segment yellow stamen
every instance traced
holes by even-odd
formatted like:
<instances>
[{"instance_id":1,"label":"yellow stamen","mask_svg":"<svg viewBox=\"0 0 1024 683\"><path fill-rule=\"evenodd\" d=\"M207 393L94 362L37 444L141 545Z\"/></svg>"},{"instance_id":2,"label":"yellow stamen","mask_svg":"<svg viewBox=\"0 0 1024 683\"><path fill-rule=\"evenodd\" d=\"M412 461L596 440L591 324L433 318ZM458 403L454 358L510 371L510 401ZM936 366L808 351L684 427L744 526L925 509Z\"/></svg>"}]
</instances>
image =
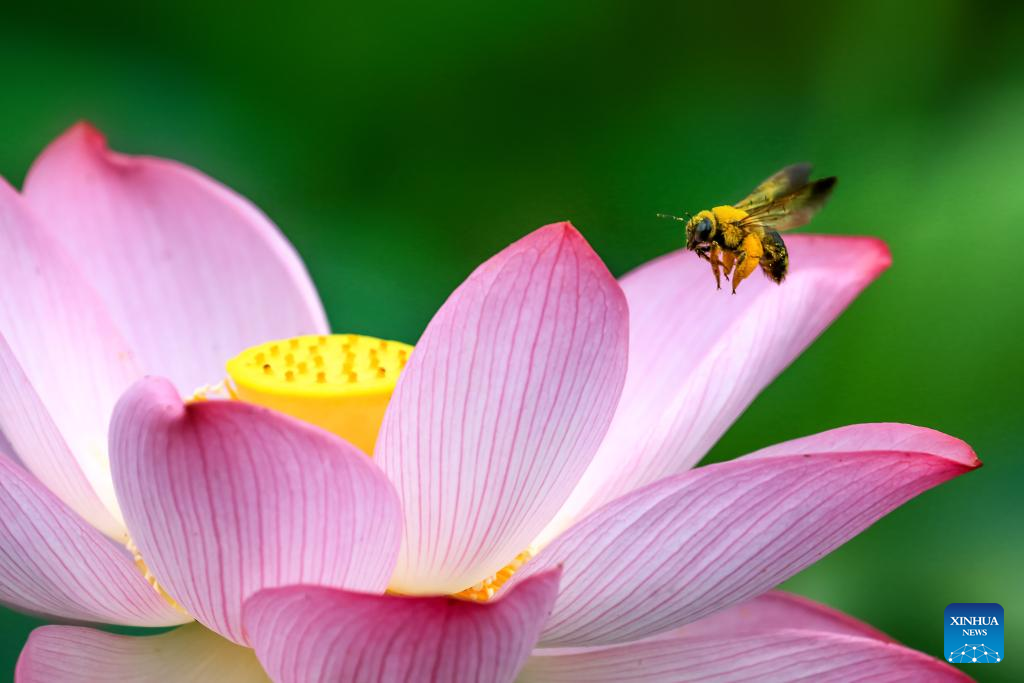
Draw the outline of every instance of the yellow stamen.
<instances>
[{"instance_id":1,"label":"yellow stamen","mask_svg":"<svg viewBox=\"0 0 1024 683\"><path fill-rule=\"evenodd\" d=\"M528 549L521 553L508 565L492 576L452 596L461 599L479 602L488 602L497 592L514 574L520 568L532 557L533 553Z\"/></svg>"},{"instance_id":2,"label":"yellow stamen","mask_svg":"<svg viewBox=\"0 0 1024 683\"><path fill-rule=\"evenodd\" d=\"M187 614L186 610L167 593L157 581L142 558L141 554L130 538L128 538L125 543L126 548L132 553L135 564L142 573L147 581L165 601L175 609L183 614Z\"/></svg>"},{"instance_id":3,"label":"yellow stamen","mask_svg":"<svg viewBox=\"0 0 1024 683\"><path fill-rule=\"evenodd\" d=\"M358 335L328 335L324 336L306 336L270 342L246 350L228 362L227 370L233 384L229 388L235 398L268 407L321 427L342 437L368 454L372 454L378 431L398 377L412 350L410 345Z\"/></svg>"},{"instance_id":4,"label":"yellow stamen","mask_svg":"<svg viewBox=\"0 0 1024 683\"><path fill-rule=\"evenodd\" d=\"M194 391L190 401L195 402L210 400L210 398L229 398L224 381L212 385L208 384L199 388Z\"/></svg>"}]
</instances>

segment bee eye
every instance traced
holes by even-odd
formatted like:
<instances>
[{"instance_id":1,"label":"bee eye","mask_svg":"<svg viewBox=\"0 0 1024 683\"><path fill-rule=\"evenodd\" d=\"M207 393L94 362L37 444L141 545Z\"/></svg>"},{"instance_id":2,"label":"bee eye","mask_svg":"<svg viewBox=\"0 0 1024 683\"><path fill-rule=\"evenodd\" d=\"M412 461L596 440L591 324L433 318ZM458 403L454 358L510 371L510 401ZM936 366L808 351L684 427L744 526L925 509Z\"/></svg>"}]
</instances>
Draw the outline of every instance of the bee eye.
<instances>
[{"instance_id":1,"label":"bee eye","mask_svg":"<svg viewBox=\"0 0 1024 683\"><path fill-rule=\"evenodd\" d=\"M706 241L710 239L711 227L709 219L703 218L696 226L695 232L696 236L699 241Z\"/></svg>"}]
</instances>

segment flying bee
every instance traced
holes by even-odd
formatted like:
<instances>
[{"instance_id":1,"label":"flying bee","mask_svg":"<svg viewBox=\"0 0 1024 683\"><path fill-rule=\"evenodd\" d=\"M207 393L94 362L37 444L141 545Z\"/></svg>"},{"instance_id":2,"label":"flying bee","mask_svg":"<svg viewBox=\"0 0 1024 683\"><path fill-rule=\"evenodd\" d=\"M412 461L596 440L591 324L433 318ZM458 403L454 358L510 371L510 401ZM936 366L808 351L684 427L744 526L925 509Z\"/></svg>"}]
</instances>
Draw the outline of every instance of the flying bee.
<instances>
[{"instance_id":1,"label":"flying bee","mask_svg":"<svg viewBox=\"0 0 1024 683\"><path fill-rule=\"evenodd\" d=\"M804 163L785 167L759 184L749 195L735 205L718 206L687 218L659 215L686 223L686 247L708 262L720 290L722 276L732 279L732 293L759 266L769 279L781 284L788 271L788 251L780 233L807 224L826 202L836 182L835 176L810 182L811 165Z\"/></svg>"}]
</instances>

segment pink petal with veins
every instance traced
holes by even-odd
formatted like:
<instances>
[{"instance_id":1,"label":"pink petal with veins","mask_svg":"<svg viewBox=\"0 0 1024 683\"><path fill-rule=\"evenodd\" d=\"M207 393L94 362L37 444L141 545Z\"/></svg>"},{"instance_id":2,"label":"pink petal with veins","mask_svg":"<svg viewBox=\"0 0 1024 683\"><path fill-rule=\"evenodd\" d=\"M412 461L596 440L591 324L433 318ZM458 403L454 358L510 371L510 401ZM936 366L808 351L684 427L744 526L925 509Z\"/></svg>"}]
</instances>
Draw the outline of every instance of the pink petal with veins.
<instances>
[{"instance_id":1,"label":"pink petal with veins","mask_svg":"<svg viewBox=\"0 0 1024 683\"><path fill-rule=\"evenodd\" d=\"M305 683L309 681L408 681L444 683L451 681L485 681L489 683L511 682L532 649L557 593L558 571L554 570L530 578L501 599L487 603L468 602L449 597L415 597L367 595L312 586L297 586L263 591L246 602L244 623L257 654L270 676L279 683Z\"/></svg>"},{"instance_id":2,"label":"pink petal with veins","mask_svg":"<svg viewBox=\"0 0 1024 683\"><path fill-rule=\"evenodd\" d=\"M382 426L374 458L396 485L405 511L405 537L392 587L403 593L454 593L474 584L508 564L529 545L571 492L604 435L624 381L627 350L627 308L619 285L580 234L567 222L544 227L519 240L479 267L448 299L427 327L400 379Z\"/></svg>"},{"instance_id":3,"label":"pink petal with veins","mask_svg":"<svg viewBox=\"0 0 1024 683\"><path fill-rule=\"evenodd\" d=\"M66 619L138 626L165 626L188 622L191 618L175 610L150 586L126 552L85 522L30 474L4 456L0 456L0 602L23 611Z\"/></svg>"},{"instance_id":4,"label":"pink petal with veins","mask_svg":"<svg viewBox=\"0 0 1024 683\"><path fill-rule=\"evenodd\" d=\"M950 436L938 441L928 429L926 438L907 440L908 426L892 441L893 450L883 450L885 439L865 436L861 441L871 447L864 451L832 451L833 432L791 442L790 456L779 446L770 457L749 457L705 467L662 480L609 503L556 539L512 578L508 585L551 566L564 565L563 589L541 639L544 646L594 646L636 640L686 624L764 592L809 565L915 495L981 465L967 446ZM900 444L929 445L929 451L898 451ZM878 430L876 425L860 425L857 430ZM815 448L818 437L822 443L822 453Z\"/></svg>"},{"instance_id":5,"label":"pink petal with veins","mask_svg":"<svg viewBox=\"0 0 1024 683\"><path fill-rule=\"evenodd\" d=\"M322 430L266 409L236 401L207 401L184 405L168 380L148 378L137 383L118 404L111 426L111 457L115 485L131 534L145 561L164 588L203 624L241 645L247 643L241 627L241 605L247 597L264 588L299 583L309 583L365 591L383 591L398 553L401 513L393 487L372 461L351 445Z\"/></svg>"},{"instance_id":6,"label":"pink petal with veins","mask_svg":"<svg viewBox=\"0 0 1024 683\"><path fill-rule=\"evenodd\" d=\"M23 194L53 238L75 257L76 264L100 295L147 371L171 378L183 395L224 378L224 362L245 348L273 339L328 332L320 300L298 255L267 217L242 197L190 167L164 159L130 156L110 151L102 134L83 122L73 127L44 150L28 174Z\"/></svg>"},{"instance_id":7,"label":"pink petal with veins","mask_svg":"<svg viewBox=\"0 0 1024 683\"><path fill-rule=\"evenodd\" d=\"M235 644L195 623L166 633L150 636L130 636L71 626L44 626L33 630L21 654L15 673L15 683L78 683L85 681L110 683L270 683L252 650Z\"/></svg>"},{"instance_id":8,"label":"pink petal with veins","mask_svg":"<svg viewBox=\"0 0 1024 683\"><path fill-rule=\"evenodd\" d=\"M659 639L565 655L542 655L531 657L519 678L520 683L628 683L632 682L675 683L682 681L706 681L718 683L736 683L748 681L845 683L852 680L895 683L904 681L969 682L970 678L946 663L898 644L865 637L807 630L788 629L746 634L723 634Z\"/></svg>"},{"instance_id":9,"label":"pink petal with veins","mask_svg":"<svg viewBox=\"0 0 1024 683\"><path fill-rule=\"evenodd\" d=\"M111 319L98 295L88 284L68 254L47 235L22 198L0 178L0 290L5 294L0 299L0 427L27 468L86 520L115 539L125 533L112 488L106 454L106 428L117 397L142 373L130 349Z\"/></svg>"}]
</instances>

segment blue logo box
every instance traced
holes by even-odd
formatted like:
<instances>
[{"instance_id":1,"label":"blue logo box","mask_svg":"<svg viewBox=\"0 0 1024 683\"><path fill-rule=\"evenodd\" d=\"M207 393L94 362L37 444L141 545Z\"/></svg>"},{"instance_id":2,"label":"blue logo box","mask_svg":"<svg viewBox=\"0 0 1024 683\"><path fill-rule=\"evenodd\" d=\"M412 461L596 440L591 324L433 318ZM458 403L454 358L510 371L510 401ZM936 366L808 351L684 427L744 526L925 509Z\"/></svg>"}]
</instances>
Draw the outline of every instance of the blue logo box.
<instances>
[{"instance_id":1,"label":"blue logo box","mask_svg":"<svg viewBox=\"0 0 1024 683\"><path fill-rule=\"evenodd\" d=\"M951 603L945 608L944 635L944 657L948 662L960 664L1000 663L1004 657L1004 608L997 603Z\"/></svg>"}]
</instances>

